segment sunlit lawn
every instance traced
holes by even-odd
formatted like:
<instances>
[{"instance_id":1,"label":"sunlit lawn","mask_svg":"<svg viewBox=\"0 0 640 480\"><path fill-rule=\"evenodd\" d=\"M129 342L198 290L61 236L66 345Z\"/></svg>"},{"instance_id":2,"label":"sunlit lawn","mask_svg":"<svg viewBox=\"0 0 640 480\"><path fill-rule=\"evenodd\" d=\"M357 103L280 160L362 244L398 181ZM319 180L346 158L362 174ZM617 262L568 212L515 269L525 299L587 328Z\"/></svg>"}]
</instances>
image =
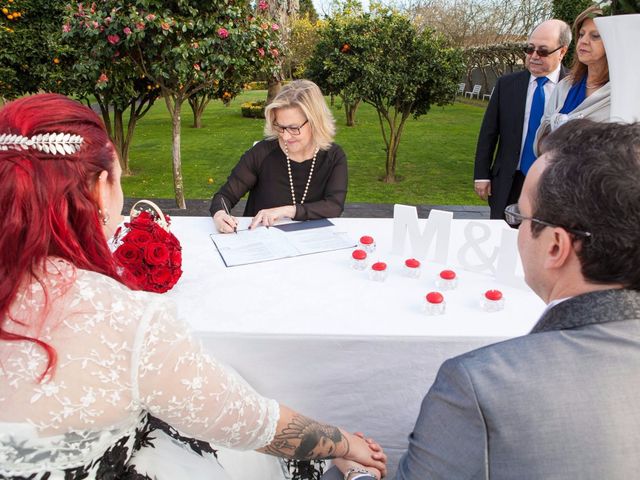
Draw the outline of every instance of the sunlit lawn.
<instances>
[{"instance_id":1,"label":"sunlit lawn","mask_svg":"<svg viewBox=\"0 0 640 480\"><path fill-rule=\"evenodd\" d=\"M334 110L338 128L336 142L346 150L349 166L349 183L348 202L469 205L481 203L473 192L473 159L477 136L486 102L457 102L444 108L434 107L427 115L408 121L403 134L399 152L397 174L402 178L396 184L387 184L380 181L385 169L385 150L376 113L369 105L362 105L357 114L357 126L346 127L344 114L338 98ZM182 113L182 161L186 198L209 198L224 181L242 153L250 147L254 141L262 138L263 120L244 119L240 113L240 104L248 99L265 99L265 91L245 92L226 108L219 102L212 102L205 111L202 129L193 129L191 111L187 104ZM159 101L139 124L131 151L131 167L133 175L123 179L125 195L132 197L174 198L171 162L171 121L163 101Z\"/></svg>"}]
</instances>

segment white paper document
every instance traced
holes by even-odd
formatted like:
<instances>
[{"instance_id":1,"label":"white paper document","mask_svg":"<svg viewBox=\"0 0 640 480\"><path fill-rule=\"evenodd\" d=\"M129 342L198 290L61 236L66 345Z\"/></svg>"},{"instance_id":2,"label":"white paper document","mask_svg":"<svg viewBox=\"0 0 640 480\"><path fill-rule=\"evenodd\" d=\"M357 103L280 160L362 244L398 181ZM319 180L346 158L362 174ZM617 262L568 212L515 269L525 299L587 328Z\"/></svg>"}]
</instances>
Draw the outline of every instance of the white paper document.
<instances>
[{"instance_id":1,"label":"white paper document","mask_svg":"<svg viewBox=\"0 0 640 480\"><path fill-rule=\"evenodd\" d=\"M240 230L235 234L211 234L211 238L227 267L256 263L291 257L354 247L356 243L350 239L346 233L338 231L329 220L314 220L305 222L287 224L270 228L259 227L253 230Z\"/></svg>"}]
</instances>

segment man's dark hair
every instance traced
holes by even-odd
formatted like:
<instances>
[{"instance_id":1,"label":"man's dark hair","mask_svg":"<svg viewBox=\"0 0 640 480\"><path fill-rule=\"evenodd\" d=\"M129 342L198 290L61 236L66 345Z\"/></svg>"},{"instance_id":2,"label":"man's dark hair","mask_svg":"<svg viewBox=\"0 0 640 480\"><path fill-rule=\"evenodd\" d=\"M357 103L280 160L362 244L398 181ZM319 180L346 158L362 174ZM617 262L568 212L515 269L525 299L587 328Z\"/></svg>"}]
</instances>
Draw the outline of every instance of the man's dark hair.
<instances>
[{"instance_id":1,"label":"man's dark hair","mask_svg":"<svg viewBox=\"0 0 640 480\"><path fill-rule=\"evenodd\" d=\"M640 124L597 123L587 120L574 120L567 123L545 138L540 150L547 155L548 166L541 175L533 205L533 216L564 227L592 233L590 238L574 236L575 241L581 243L577 251L585 279L594 283L619 283L629 288L640 290ZM532 234L537 237L544 226L532 222Z\"/></svg>"}]
</instances>

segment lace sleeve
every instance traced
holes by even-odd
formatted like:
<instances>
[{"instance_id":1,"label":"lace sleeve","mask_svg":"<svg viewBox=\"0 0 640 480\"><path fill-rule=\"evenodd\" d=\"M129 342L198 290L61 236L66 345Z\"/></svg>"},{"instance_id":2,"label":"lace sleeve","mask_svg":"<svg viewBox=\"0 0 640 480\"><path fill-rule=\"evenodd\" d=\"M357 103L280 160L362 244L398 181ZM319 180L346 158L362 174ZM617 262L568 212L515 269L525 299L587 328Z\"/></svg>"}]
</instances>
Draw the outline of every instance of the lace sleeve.
<instances>
[{"instance_id":1,"label":"lace sleeve","mask_svg":"<svg viewBox=\"0 0 640 480\"><path fill-rule=\"evenodd\" d=\"M262 397L236 373L226 368L202 351L202 347L191 337L186 323L176 320L174 305L158 298L156 305L151 307L146 319L140 325L134 349L136 353L133 357L133 377L134 393L144 408L154 415L167 422L184 434L208 441L216 445L240 449L257 449L270 443L273 438L279 416L279 406L276 401Z\"/></svg>"}]
</instances>

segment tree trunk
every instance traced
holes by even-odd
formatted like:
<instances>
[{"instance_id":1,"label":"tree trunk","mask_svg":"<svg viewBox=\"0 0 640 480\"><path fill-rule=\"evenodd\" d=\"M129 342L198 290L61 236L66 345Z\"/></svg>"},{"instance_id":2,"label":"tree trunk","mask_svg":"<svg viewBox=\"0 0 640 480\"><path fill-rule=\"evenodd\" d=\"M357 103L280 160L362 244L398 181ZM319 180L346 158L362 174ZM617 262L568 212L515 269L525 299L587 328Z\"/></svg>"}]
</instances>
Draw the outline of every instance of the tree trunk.
<instances>
[{"instance_id":1,"label":"tree trunk","mask_svg":"<svg viewBox=\"0 0 640 480\"><path fill-rule=\"evenodd\" d=\"M197 94L189 98L188 101L192 111L193 115L193 128L202 128L202 116L207 106L210 101L210 97L205 93Z\"/></svg>"},{"instance_id":2,"label":"tree trunk","mask_svg":"<svg viewBox=\"0 0 640 480\"><path fill-rule=\"evenodd\" d=\"M396 183L398 179L396 175L397 157L401 138L406 122L410 115L411 108L409 107L401 113L401 117L399 122L397 122L398 111L394 115L394 121L390 123L391 132L387 150L387 175L384 181L387 183Z\"/></svg>"},{"instance_id":3,"label":"tree trunk","mask_svg":"<svg viewBox=\"0 0 640 480\"><path fill-rule=\"evenodd\" d=\"M346 115L346 126L355 126L355 119L356 113L360 103L360 100L353 103L344 102L345 111Z\"/></svg>"},{"instance_id":4,"label":"tree trunk","mask_svg":"<svg viewBox=\"0 0 640 480\"><path fill-rule=\"evenodd\" d=\"M268 89L266 103L267 105L270 104L277 95L281 89L281 81L275 77L270 77L268 81Z\"/></svg>"},{"instance_id":5,"label":"tree trunk","mask_svg":"<svg viewBox=\"0 0 640 480\"><path fill-rule=\"evenodd\" d=\"M193 119L193 123L192 127L195 129L199 129L202 128L202 111L198 109L193 109L192 107Z\"/></svg>"},{"instance_id":6,"label":"tree trunk","mask_svg":"<svg viewBox=\"0 0 640 480\"><path fill-rule=\"evenodd\" d=\"M172 158L175 198L177 207L181 209L186 209L186 204L185 200L181 164L181 151L180 147L181 141L181 106L185 99L181 96L177 96L165 95L165 99L172 118Z\"/></svg>"},{"instance_id":7,"label":"tree trunk","mask_svg":"<svg viewBox=\"0 0 640 480\"><path fill-rule=\"evenodd\" d=\"M125 157L124 150L124 134L123 111L114 106L113 107L113 122L112 139L118 153L120 160L120 164L124 172L128 172L128 158Z\"/></svg>"},{"instance_id":8,"label":"tree trunk","mask_svg":"<svg viewBox=\"0 0 640 480\"><path fill-rule=\"evenodd\" d=\"M123 140L121 151L122 166L123 170L123 174L127 175L131 175L131 171L129 167L129 152L138 118L139 118L135 111L135 105L130 106L130 112L126 135L124 135Z\"/></svg>"},{"instance_id":9,"label":"tree trunk","mask_svg":"<svg viewBox=\"0 0 640 480\"><path fill-rule=\"evenodd\" d=\"M389 142L386 149L387 153L386 164L386 174L383 180L386 183L396 183L395 171L397 150L396 133L394 132L392 126L389 137Z\"/></svg>"}]
</instances>

